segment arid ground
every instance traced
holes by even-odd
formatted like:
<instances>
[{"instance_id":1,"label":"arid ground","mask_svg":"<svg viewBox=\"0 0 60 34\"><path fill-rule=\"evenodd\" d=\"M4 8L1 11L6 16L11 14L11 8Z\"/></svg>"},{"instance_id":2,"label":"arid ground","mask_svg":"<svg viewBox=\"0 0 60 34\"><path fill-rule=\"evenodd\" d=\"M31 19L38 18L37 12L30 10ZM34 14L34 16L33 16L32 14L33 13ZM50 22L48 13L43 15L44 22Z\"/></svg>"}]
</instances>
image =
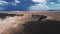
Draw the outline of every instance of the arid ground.
<instances>
[{"instance_id":1,"label":"arid ground","mask_svg":"<svg viewBox=\"0 0 60 34\"><path fill-rule=\"evenodd\" d=\"M3 13L13 14L17 14L18 15L23 14L23 16L6 16L5 19L0 18L0 34L13 34L10 32L13 32L9 30L15 29L18 33L20 31L16 30L20 28L16 27L19 25L17 24L23 24L29 21L36 21L40 18L36 17L35 18L33 17L32 19L32 14L37 15L44 15L48 17L45 19L55 20L60 21L60 12L0 12L0 13L5 14ZM21 32L22 27L20 30ZM1 16L1 15L0 14L0 16Z\"/></svg>"}]
</instances>

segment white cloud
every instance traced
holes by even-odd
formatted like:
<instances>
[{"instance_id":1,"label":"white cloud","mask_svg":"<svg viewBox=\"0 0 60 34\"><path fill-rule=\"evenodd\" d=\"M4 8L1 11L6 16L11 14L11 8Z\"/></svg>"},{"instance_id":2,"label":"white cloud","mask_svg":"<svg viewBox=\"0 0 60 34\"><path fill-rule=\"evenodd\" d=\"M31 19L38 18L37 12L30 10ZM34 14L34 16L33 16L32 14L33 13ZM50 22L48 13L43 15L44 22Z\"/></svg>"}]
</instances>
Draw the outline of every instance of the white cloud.
<instances>
[{"instance_id":1,"label":"white cloud","mask_svg":"<svg viewBox=\"0 0 60 34\"><path fill-rule=\"evenodd\" d=\"M18 4L14 3L10 3L15 6Z\"/></svg>"},{"instance_id":2,"label":"white cloud","mask_svg":"<svg viewBox=\"0 0 60 34\"><path fill-rule=\"evenodd\" d=\"M15 0L15 2L10 3L15 6L19 3L21 2L17 0Z\"/></svg>"},{"instance_id":3,"label":"white cloud","mask_svg":"<svg viewBox=\"0 0 60 34\"><path fill-rule=\"evenodd\" d=\"M16 0L15 1L15 3L20 3L20 1Z\"/></svg>"},{"instance_id":4,"label":"white cloud","mask_svg":"<svg viewBox=\"0 0 60 34\"><path fill-rule=\"evenodd\" d=\"M8 5L8 2L0 0L0 11L5 9L4 6Z\"/></svg>"},{"instance_id":5,"label":"white cloud","mask_svg":"<svg viewBox=\"0 0 60 34\"><path fill-rule=\"evenodd\" d=\"M47 0L32 0L34 2L43 3Z\"/></svg>"},{"instance_id":6,"label":"white cloud","mask_svg":"<svg viewBox=\"0 0 60 34\"><path fill-rule=\"evenodd\" d=\"M54 2L50 2L52 4L56 4Z\"/></svg>"},{"instance_id":7,"label":"white cloud","mask_svg":"<svg viewBox=\"0 0 60 34\"><path fill-rule=\"evenodd\" d=\"M29 7L30 10L47 10L47 7L41 4L37 4L34 6Z\"/></svg>"},{"instance_id":8,"label":"white cloud","mask_svg":"<svg viewBox=\"0 0 60 34\"><path fill-rule=\"evenodd\" d=\"M8 3L8 2L0 0L0 5L7 5Z\"/></svg>"},{"instance_id":9,"label":"white cloud","mask_svg":"<svg viewBox=\"0 0 60 34\"><path fill-rule=\"evenodd\" d=\"M47 0L33 0L33 2L38 2L39 4L34 5L36 6L31 6L30 9L33 10L47 10L48 8L48 6L46 4Z\"/></svg>"}]
</instances>

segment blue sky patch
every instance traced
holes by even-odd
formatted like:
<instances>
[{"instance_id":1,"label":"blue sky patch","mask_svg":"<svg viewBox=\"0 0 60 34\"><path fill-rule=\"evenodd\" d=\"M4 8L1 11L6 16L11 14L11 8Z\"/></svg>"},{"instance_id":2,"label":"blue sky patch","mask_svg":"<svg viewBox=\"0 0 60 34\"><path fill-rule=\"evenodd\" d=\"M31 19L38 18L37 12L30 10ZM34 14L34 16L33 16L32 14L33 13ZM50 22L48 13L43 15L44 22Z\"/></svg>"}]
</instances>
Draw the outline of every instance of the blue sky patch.
<instances>
[{"instance_id":1,"label":"blue sky patch","mask_svg":"<svg viewBox=\"0 0 60 34\"><path fill-rule=\"evenodd\" d=\"M45 10L60 10L60 0L0 0L0 11L29 11L34 10L32 11L38 10L36 11Z\"/></svg>"}]
</instances>

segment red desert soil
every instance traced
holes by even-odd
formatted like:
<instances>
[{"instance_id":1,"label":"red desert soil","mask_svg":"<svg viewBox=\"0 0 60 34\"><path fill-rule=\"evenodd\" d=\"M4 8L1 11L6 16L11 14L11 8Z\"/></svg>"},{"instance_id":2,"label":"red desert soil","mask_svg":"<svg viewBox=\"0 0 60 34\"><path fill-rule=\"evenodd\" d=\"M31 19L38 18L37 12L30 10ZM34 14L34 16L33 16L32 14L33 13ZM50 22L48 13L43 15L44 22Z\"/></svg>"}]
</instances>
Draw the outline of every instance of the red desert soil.
<instances>
[{"instance_id":1,"label":"red desert soil","mask_svg":"<svg viewBox=\"0 0 60 34\"><path fill-rule=\"evenodd\" d=\"M1 13L8 13L8 14L24 14L24 16L14 16L14 17L10 17L8 16L6 17L6 19L3 20L1 19L0 19L0 34L4 33L3 34L12 34L10 33L11 31L8 30L11 30L12 28L16 28L18 26L18 24L24 24L26 22L34 20L34 21L38 20L38 18L35 19L31 17L32 14L38 14L38 15L46 15L47 17L46 19L51 19L51 20L59 20L60 21L60 13L59 12L1 12ZM19 29L18 27L16 30L18 31L17 29ZM9 32L8 31L9 31ZM8 32L8 33L7 33Z\"/></svg>"}]
</instances>

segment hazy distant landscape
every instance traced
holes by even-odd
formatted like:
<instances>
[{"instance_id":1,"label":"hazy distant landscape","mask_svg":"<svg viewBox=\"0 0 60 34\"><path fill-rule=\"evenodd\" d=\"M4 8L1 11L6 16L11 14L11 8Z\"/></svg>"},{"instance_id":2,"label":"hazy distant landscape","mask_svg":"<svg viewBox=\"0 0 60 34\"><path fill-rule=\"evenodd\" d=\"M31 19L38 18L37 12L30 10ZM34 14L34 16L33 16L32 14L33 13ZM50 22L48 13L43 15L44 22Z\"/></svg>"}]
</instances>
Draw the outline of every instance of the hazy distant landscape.
<instances>
[{"instance_id":1,"label":"hazy distant landscape","mask_svg":"<svg viewBox=\"0 0 60 34\"><path fill-rule=\"evenodd\" d=\"M46 12L43 12L39 11L41 12L37 11L31 11L27 12L29 11L25 12L21 11L22 12L18 11L15 11L17 12L13 11L11 12L0 12L0 13L5 14L3 13L12 14L21 15L22 14L27 16L31 16L33 14L43 15L50 16L54 19L55 19L59 20L60 18L60 12L53 12L55 11L51 12L47 11L49 12L44 11Z\"/></svg>"}]
</instances>

